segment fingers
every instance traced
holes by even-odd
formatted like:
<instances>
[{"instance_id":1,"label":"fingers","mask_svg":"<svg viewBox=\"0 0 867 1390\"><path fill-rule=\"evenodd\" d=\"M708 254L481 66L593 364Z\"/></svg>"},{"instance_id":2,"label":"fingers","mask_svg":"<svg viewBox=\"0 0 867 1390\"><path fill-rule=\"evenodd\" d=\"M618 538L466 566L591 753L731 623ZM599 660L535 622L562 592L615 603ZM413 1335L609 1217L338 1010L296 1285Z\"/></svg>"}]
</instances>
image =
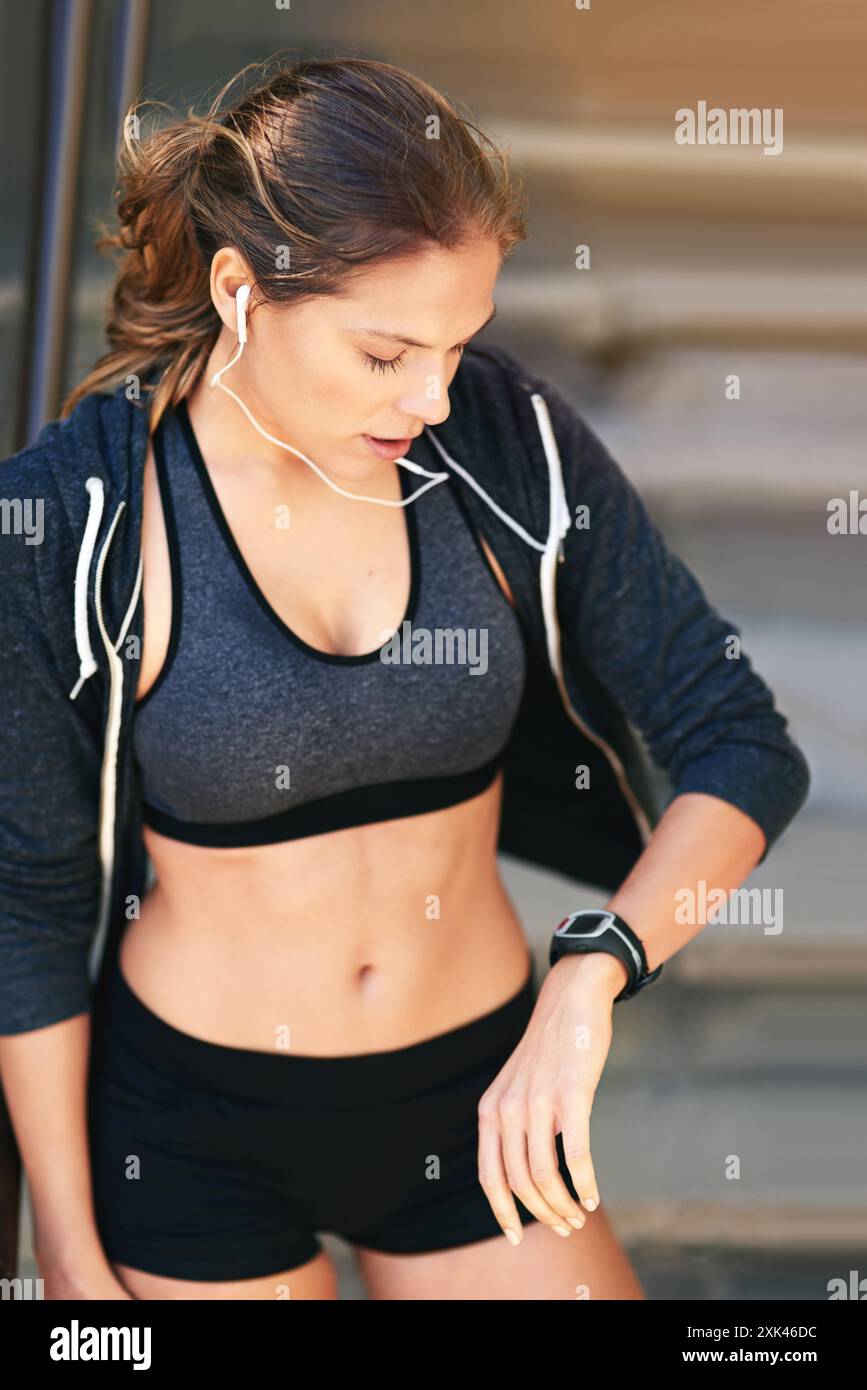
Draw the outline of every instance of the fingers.
<instances>
[{"instance_id":1,"label":"fingers","mask_svg":"<svg viewBox=\"0 0 867 1390\"><path fill-rule=\"evenodd\" d=\"M479 1180L504 1234L513 1231L520 1241L522 1229L513 1193L537 1219L564 1237L583 1226L587 1217L570 1193L560 1173L556 1147L555 1111L550 1102L540 1100L527 1107L504 1096L497 1104L484 1097L479 1108ZM576 1191L584 1190L575 1182Z\"/></svg>"},{"instance_id":2,"label":"fingers","mask_svg":"<svg viewBox=\"0 0 867 1390\"><path fill-rule=\"evenodd\" d=\"M520 1142L505 1143L505 1165L514 1189L521 1200L541 1220L563 1235L568 1235L571 1227L577 1229L583 1228L586 1217L578 1202L571 1196L560 1172L556 1144L555 1111L547 1099L531 1103Z\"/></svg>"},{"instance_id":3,"label":"fingers","mask_svg":"<svg viewBox=\"0 0 867 1390\"><path fill-rule=\"evenodd\" d=\"M513 1245L520 1244L522 1226L514 1199L507 1180L502 1157L499 1127L496 1117L480 1111L479 1117L478 1173L480 1182L498 1223Z\"/></svg>"}]
</instances>

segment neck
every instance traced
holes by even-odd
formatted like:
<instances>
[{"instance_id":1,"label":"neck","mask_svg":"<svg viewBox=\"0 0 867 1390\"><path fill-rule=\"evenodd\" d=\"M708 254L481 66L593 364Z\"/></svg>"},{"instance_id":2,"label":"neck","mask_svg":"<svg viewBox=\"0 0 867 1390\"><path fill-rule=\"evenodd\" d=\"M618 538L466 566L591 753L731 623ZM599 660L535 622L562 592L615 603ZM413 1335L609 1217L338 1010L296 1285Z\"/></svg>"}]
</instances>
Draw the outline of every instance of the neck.
<instances>
[{"instance_id":1,"label":"neck","mask_svg":"<svg viewBox=\"0 0 867 1390\"><path fill-rule=\"evenodd\" d=\"M186 399L189 413L204 452L205 440L215 454L225 457L253 459L279 472L310 471L307 465L288 450L266 440L250 421L241 407L225 390L210 385L213 375L231 359L237 349L237 341L224 327L208 359L205 370ZM259 398L247 370L248 345L238 361L220 380L244 402L263 430L275 438L305 452L287 422L270 417L264 404Z\"/></svg>"}]
</instances>

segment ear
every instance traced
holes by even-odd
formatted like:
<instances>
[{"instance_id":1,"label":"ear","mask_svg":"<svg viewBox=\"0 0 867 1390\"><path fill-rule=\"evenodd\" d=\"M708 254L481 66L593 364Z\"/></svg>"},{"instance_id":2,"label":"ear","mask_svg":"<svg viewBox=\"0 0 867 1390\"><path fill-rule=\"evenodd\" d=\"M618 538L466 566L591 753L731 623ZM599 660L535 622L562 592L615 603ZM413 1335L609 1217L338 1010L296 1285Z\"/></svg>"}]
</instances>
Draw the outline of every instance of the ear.
<instances>
[{"instance_id":1,"label":"ear","mask_svg":"<svg viewBox=\"0 0 867 1390\"><path fill-rule=\"evenodd\" d=\"M211 301L222 323L230 334L234 332L243 341L242 317L239 311L243 305L249 316L248 300L255 284L255 275L246 260L233 246L223 246L215 254L211 263L209 280ZM248 325L243 318L244 328Z\"/></svg>"}]
</instances>

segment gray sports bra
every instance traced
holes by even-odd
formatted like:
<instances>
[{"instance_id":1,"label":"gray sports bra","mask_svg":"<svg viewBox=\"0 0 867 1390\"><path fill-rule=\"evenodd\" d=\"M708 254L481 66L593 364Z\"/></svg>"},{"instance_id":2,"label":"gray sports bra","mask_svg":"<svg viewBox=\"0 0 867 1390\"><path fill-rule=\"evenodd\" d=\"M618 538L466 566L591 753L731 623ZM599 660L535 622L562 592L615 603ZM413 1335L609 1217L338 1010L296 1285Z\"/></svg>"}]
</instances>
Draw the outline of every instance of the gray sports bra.
<instances>
[{"instance_id":1,"label":"gray sports bra","mask_svg":"<svg viewBox=\"0 0 867 1390\"><path fill-rule=\"evenodd\" d=\"M136 704L132 745L141 783L144 821L163 835L201 845L243 846L275 842L442 808L476 796L494 780L527 682L523 626L501 589L452 480L431 487L405 508L413 575L406 612L396 638L363 655L332 655L308 645L277 615L254 579L227 523L183 403L163 416L154 437L154 454L169 550L172 592L171 627L166 659L153 685ZM404 498L411 492L413 474L398 464Z\"/></svg>"}]
</instances>

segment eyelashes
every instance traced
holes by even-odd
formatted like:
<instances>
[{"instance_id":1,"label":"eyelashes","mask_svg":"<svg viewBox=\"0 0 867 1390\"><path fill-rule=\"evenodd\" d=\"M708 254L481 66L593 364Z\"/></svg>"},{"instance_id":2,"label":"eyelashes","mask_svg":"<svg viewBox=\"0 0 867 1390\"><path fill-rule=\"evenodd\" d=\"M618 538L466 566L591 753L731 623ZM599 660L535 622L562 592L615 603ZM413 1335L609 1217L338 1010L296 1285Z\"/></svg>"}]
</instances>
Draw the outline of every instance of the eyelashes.
<instances>
[{"instance_id":1,"label":"eyelashes","mask_svg":"<svg viewBox=\"0 0 867 1390\"><path fill-rule=\"evenodd\" d=\"M404 353L400 354L397 358L388 360L384 359L380 359L365 352L364 357L371 371L375 371L383 374L388 370L397 371L399 367L403 365L404 357Z\"/></svg>"},{"instance_id":2,"label":"eyelashes","mask_svg":"<svg viewBox=\"0 0 867 1390\"><path fill-rule=\"evenodd\" d=\"M393 359L380 359L366 352L363 355L370 370L382 374L389 370L395 372L403 365L406 353L402 353ZM451 349L462 355L466 344Z\"/></svg>"}]
</instances>

